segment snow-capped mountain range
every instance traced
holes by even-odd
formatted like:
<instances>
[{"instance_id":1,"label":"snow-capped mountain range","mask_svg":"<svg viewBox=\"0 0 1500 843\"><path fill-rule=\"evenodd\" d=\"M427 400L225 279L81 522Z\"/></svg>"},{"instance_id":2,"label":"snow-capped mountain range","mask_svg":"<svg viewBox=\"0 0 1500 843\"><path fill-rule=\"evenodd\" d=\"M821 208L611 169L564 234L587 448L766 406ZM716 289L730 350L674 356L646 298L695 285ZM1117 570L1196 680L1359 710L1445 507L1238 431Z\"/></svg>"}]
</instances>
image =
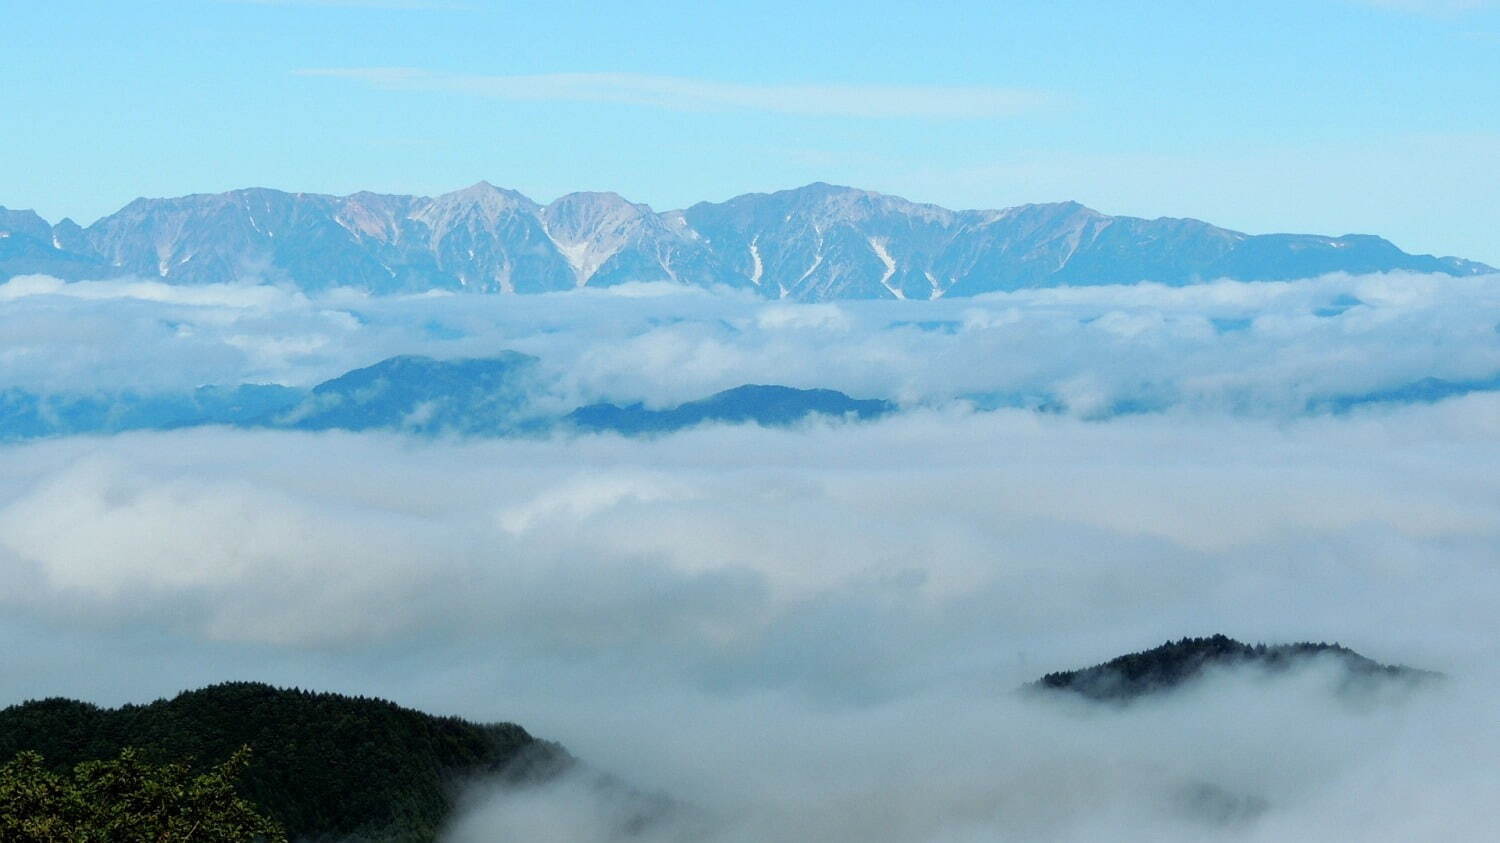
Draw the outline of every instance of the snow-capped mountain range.
<instances>
[{"instance_id":1,"label":"snow-capped mountain range","mask_svg":"<svg viewBox=\"0 0 1500 843\"><path fill-rule=\"evenodd\" d=\"M860 298L928 299L1043 286L1155 282L1180 285L1216 279L1283 280L1335 272L1417 271L1466 276L1496 271L1475 261L1409 254L1376 236L1249 235L1189 219L1108 216L1073 202L1022 205L1001 210L956 211L868 191L819 183L660 213L611 193L572 193L543 206L520 193L484 183L433 198L363 192L346 196L294 193L259 188L165 199L138 199L85 228L67 219L53 226L31 211L0 210L0 280L34 272L70 279L137 276L186 285L254 280L295 284L308 291L350 286L379 294L448 290L496 293L534 293L644 281L749 289L767 297L812 301Z\"/></svg>"}]
</instances>

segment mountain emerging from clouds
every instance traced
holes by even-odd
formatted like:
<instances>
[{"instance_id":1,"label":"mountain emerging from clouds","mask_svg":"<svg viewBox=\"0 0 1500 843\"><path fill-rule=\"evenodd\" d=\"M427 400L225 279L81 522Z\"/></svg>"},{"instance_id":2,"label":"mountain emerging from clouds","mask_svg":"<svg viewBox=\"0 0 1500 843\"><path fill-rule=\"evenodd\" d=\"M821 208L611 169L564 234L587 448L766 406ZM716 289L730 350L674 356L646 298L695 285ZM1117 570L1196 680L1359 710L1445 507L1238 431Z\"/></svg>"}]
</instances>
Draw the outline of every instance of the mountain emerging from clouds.
<instances>
[{"instance_id":1,"label":"mountain emerging from clouds","mask_svg":"<svg viewBox=\"0 0 1500 843\"><path fill-rule=\"evenodd\" d=\"M572 193L544 206L517 192L482 183L434 198L362 192L343 197L253 189L166 199L138 199L86 228L66 219L53 226L31 211L0 210L0 280L33 272L74 280L132 275L183 284L225 283L250 278L295 285L309 291L348 286L382 295L436 290L535 293L636 282L668 282L703 288L741 288L772 298L814 301L881 298L926 299L1048 286L1154 282L1183 285L1222 278L1250 281L1285 280L1336 272L1410 271L1468 276L1495 271L1484 264L1457 258L1409 254L1375 235L1248 235L1191 219L1146 219L1105 215L1076 203L1030 204L999 210L952 210L877 193L820 183L661 213L612 193Z\"/></svg>"},{"instance_id":2,"label":"mountain emerging from clouds","mask_svg":"<svg viewBox=\"0 0 1500 843\"><path fill-rule=\"evenodd\" d=\"M606 403L589 405L573 411L565 419L575 427L589 431L609 431L627 434L668 433L710 422L738 424L751 423L767 426L796 424L814 414L839 419L871 420L896 411L896 404L880 399L855 399L841 392L827 389L800 389L776 385L756 385L750 384L719 392L707 398L660 410L650 409L639 403L623 406Z\"/></svg>"},{"instance_id":3,"label":"mountain emerging from clouds","mask_svg":"<svg viewBox=\"0 0 1500 843\"><path fill-rule=\"evenodd\" d=\"M1072 692L1092 700L1121 702L1178 688L1202 677L1205 672L1215 668L1257 668L1272 672L1284 671L1321 658L1337 666L1342 676L1342 688L1367 687L1376 682L1391 681L1412 685L1437 679L1441 674L1405 666L1382 664L1338 644L1304 642L1274 645L1249 645L1220 634L1204 638L1184 638L1152 649L1121 656L1091 667L1047 674L1030 686L1037 689Z\"/></svg>"},{"instance_id":4,"label":"mountain emerging from clouds","mask_svg":"<svg viewBox=\"0 0 1500 843\"><path fill-rule=\"evenodd\" d=\"M416 435L498 437L610 432L630 437L666 434L708 424L791 426L815 420L842 422L873 421L904 410L900 404L881 398L855 398L837 390L748 383L674 406L652 408L641 402L587 404L565 412L533 356L508 351L486 358L440 360L417 355L397 355L307 388L255 383L204 386L189 390L146 393L131 391L36 392L16 387L0 388L0 443L48 437L213 426L313 431L382 431ZM1500 390L1500 376L1469 381L1426 379L1370 393L1326 395L1308 400L1307 413L1344 413L1366 405L1430 403L1475 392ZM1069 412L1065 396L1045 392L966 395L956 400L978 411L1020 407L1044 413ZM1145 394L1120 399L1090 412L1092 418L1162 411L1174 405L1171 399Z\"/></svg>"},{"instance_id":5,"label":"mountain emerging from clouds","mask_svg":"<svg viewBox=\"0 0 1500 843\"><path fill-rule=\"evenodd\" d=\"M19 389L0 389L0 442L64 435L114 433L132 430L165 430L212 425L299 430L387 431L423 435L514 436L562 431L642 435L674 432L707 423L789 426L816 418L843 421L868 421L896 411L897 405L881 399L856 399L835 390L747 384L673 407L650 409L641 404L591 404L561 416L538 408L536 400L543 389L535 375L536 358L513 351L489 358L441 360L412 355L394 357L346 373L309 389L261 384L201 387L186 393L139 394L131 393L38 394Z\"/></svg>"}]
</instances>

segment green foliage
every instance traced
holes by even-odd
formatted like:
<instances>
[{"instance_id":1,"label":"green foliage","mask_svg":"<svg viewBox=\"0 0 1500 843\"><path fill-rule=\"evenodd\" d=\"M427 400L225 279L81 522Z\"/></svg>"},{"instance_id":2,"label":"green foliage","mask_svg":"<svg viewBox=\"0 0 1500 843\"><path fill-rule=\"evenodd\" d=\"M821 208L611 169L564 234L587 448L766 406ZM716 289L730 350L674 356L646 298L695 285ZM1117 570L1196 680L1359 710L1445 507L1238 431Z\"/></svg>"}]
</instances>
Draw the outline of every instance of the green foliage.
<instances>
[{"instance_id":1,"label":"green foliage","mask_svg":"<svg viewBox=\"0 0 1500 843\"><path fill-rule=\"evenodd\" d=\"M244 841L286 841L281 827L236 793L235 782L248 768L250 752L245 746L220 765L196 775L181 761L158 766L144 761L135 749L124 749L116 759L81 762L66 776L48 768L41 754L30 751L20 753L0 769L0 840L9 843L164 843L182 841L209 843L240 843Z\"/></svg>"},{"instance_id":2,"label":"green foliage","mask_svg":"<svg viewBox=\"0 0 1500 843\"><path fill-rule=\"evenodd\" d=\"M557 746L536 740L515 724L480 725L455 718L435 717L376 699L275 688L257 683L226 683L141 706L129 705L113 710L62 698L36 701L0 710L0 763L28 749L42 754L55 773L85 761L118 757L125 747L137 747L142 760L165 765L184 759L224 758L247 744L255 749L255 763L243 774L241 792L282 826L292 839L336 838L341 840L434 841L463 783L474 776L493 775L521 778L546 775L571 761Z\"/></svg>"}]
</instances>

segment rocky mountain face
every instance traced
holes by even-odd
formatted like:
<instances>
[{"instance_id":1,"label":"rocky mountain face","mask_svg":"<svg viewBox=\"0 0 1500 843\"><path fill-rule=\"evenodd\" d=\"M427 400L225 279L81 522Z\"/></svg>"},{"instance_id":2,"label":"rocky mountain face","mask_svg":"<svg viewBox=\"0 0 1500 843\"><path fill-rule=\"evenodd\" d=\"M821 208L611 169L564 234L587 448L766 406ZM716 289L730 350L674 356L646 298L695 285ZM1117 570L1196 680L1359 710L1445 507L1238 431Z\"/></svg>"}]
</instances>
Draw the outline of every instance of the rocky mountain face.
<instances>
[{"instance_id":1,"label":"rocky mountain face","mask_svg":"<svg viewBox=\"0 0 1500 843\"><path fill-rule=\"evenodd\" d=\"M1333 272L1411 271L1471 275L1495 271L1477 262L1405 253L1386 240L1368 235L1248 235L1189 219L1112 217L1073 203L1024 205L1002 210L955 211L881 194L820 183L769 194L750 194L661 214L611 193L574 193L542 206L519 193L483 183L435 198L358 193L343 197L252 189L168 199L139 199L84 229L68 219L52 226L32 212L0 209L0 279L37 272L70 279L131 275L185 284L223 283L251 279L293 284L310 292L344 285L380 294L437 290L531 293L659 280L706 288L748 288L770 298L816 301L859 298L926 299L1059 285L1115 284L1154 281L1177 286L1221 278L1250 281L1291 279Z\"/></svg>"}]
</instances>

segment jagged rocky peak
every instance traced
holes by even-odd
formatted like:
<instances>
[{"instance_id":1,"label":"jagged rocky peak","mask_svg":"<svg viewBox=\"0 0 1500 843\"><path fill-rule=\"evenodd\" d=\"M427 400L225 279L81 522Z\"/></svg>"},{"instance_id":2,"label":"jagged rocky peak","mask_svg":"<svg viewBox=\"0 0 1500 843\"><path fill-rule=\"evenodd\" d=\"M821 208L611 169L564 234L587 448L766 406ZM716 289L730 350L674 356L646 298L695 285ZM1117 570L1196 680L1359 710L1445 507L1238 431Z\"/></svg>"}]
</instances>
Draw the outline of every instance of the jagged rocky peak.
<instances>
[{"instance_id":1,"label":"jagged rocky peak","mask_svg":"<svg viewBox=\"0 0 1500 843\"><path fill-rule=\"evenodd\" d=\"M505 217L517 214L536 215L541 206L517 191L497 187L486 181L480 181L472 186L435 197L415 213L414 217L436 227L456 218L478 220L492 226Z\"/></svg>"},{"instance_id":2,"label":"jagged rocky peak","mask_svg":"<svg viewBox=\"0 0 1500 843\"><path fill-rule=\"evenodd\" d=\"M470 187L417 203L410 216L418 229L408 250L387 260L399 260L403 266L395 267L416 281L434 274L450 281L452 287L475 292L535 293L569 289L575 286L574 274L561 252L545 231L538 204L517 191L500 188L484 181Z\"/></svg>"},{"instance_id":3,"label":"jagged rocky peak","mask_svg":"<svg viewBox=\"0 0 1500 843\"><path fill-rule=\"evenodd\" d=\"M51 226L32 210L14 210L0 207L0 283L15 275L45 274L68 280L95 278L108 274L107 268L85 243L76 242L69 227L76 228L69 220L57 227Z\"/></svg>"},{"instance_id":4,"label":"jagged rocky peak","mask_svg":"<svg viewBox=\"0 0 1500 843\"><path fill-rule=\"evenodd\" d=\"M23 236L43 242L49 242L51 238L51 226L33 210L15 210L0 206L0 234L14 236Z\"/></svg>"},{"instance_id":5,"label":"jagged rocky peak","mask_svg":"<svg viewBox=\"0 0 1500 843\"><path fill-rule=\"evenodd\" d=\"M1076 229L1091 223L1107 222L1115 219L1075 201L1070 200L1056 203L1029 203L992 210L982 210L970 212L970 219L982 221L982 224L1010 223L1025 228L1039 228L1062 226Z\"/></svg>"},{"instance_id":6,"label":"jagged rocky peak","mask_svg":"<svg viewBox=\"0 0 1500 843\"><path fill-rule=\"evenodd\" d=\"M939 206L912 202L901 197L821 182L816 182L805 186L768 193L745 194L720 203L699 203L683 212L688 217L715 217L750 227L772 228L784 223L793 223L799 226L862 222L881 216L898 215L944 225L952 223L955 213Z\"/></svg>"},{"instance_id":7,"label":"jagged rocky peak","mask_svg":"<svg viewBox=\"0 0 1500 843\"><path fill-rule=\"evenodd\" d=\"M792 192L801 199L818 208L830 221L854 223L884 216L897 215L930 224L951 225L956 216L954 212L936 205L914 202L902 197L849 187L824 183L815 183Z\"/></svg>"},{"instance_id":8,"label":"jagged rocky peak","mask_svg":"<svg viewBox=\"0 0 1500 843\"><path fill-rule=\"evenodd\" d=\"M311 290L344 285L383 294L437 289L526 293L661 280L700 287L749 287L767 296L812 301L860 298L937 298L1060 285L1125 284L1148 280L1177 286L1224 278L1244 281L1285 280L1328 273L1408 271L1470 276L1496 271L1476 262L1405 253L1386 240L1368 235L1247 235L1190 219L1113 217L1074 202L1022 205L999 210L955 211L890 195L820 182L774 193L749 194L662 214L612 193L571 193L543 207L520 193L483 182L433 198L357 193L343 197L253 189L166 199L139 199L81 231L74 225L51 227L30 211L0 211L0 232L10 233L0 255L0 279L34 271L72 278L136 275L184 283L220 283L251 278L293 283Z\"/></svg>"},{"instance_id":9,"label":"jagged rocky peak","mask_svg":"<svg viewBox=\"0 0 1500 843\"><path fill-rule=\"evenodd\" d=\"M388 195L362 191L343 198L335 215L335 222L358 237L386 244L395 243L400 237L413 205L413 197Z\"/></svg>"},{"instance_id":10,"label":"jagged rocky peak","mask_svg":"<svg viewBox=\"0 0 1500 843\"><path fill-rule=\"evenodd\" d=\"M632 231L649 221L656 222L657 216L648 205L632 203L614 192L574 192L558 198L543 209L543 216L549 231L556 239L576 241L596 236L613 237Z\"/></svg>"},{"instance_id":11,"label":"jagged rocky peak","mask_svg":"<svg viewBox=\"0 0 1500 843\"><path fill-rule=\"evenodd\" d=\"M575 272L578 286L586 285L607 261L626 248L646 239L681 236L663 224L655 213L646 205L632 203L612 192L575 192L559 198L543 209L542 216L547 231Z\"/></svg>"},{"instance_id":12,"label":"jagged rocky peak","mask_svg":"<svg viewBox=\"0 0 1500 843\"><path fill-rule=\"evenodd\" d=\"M82 254L88 252L90 248L84 229L73 220L65 217L52 228L52 243L53 247L62 251Z\"/></svg>"}]
</instances>

